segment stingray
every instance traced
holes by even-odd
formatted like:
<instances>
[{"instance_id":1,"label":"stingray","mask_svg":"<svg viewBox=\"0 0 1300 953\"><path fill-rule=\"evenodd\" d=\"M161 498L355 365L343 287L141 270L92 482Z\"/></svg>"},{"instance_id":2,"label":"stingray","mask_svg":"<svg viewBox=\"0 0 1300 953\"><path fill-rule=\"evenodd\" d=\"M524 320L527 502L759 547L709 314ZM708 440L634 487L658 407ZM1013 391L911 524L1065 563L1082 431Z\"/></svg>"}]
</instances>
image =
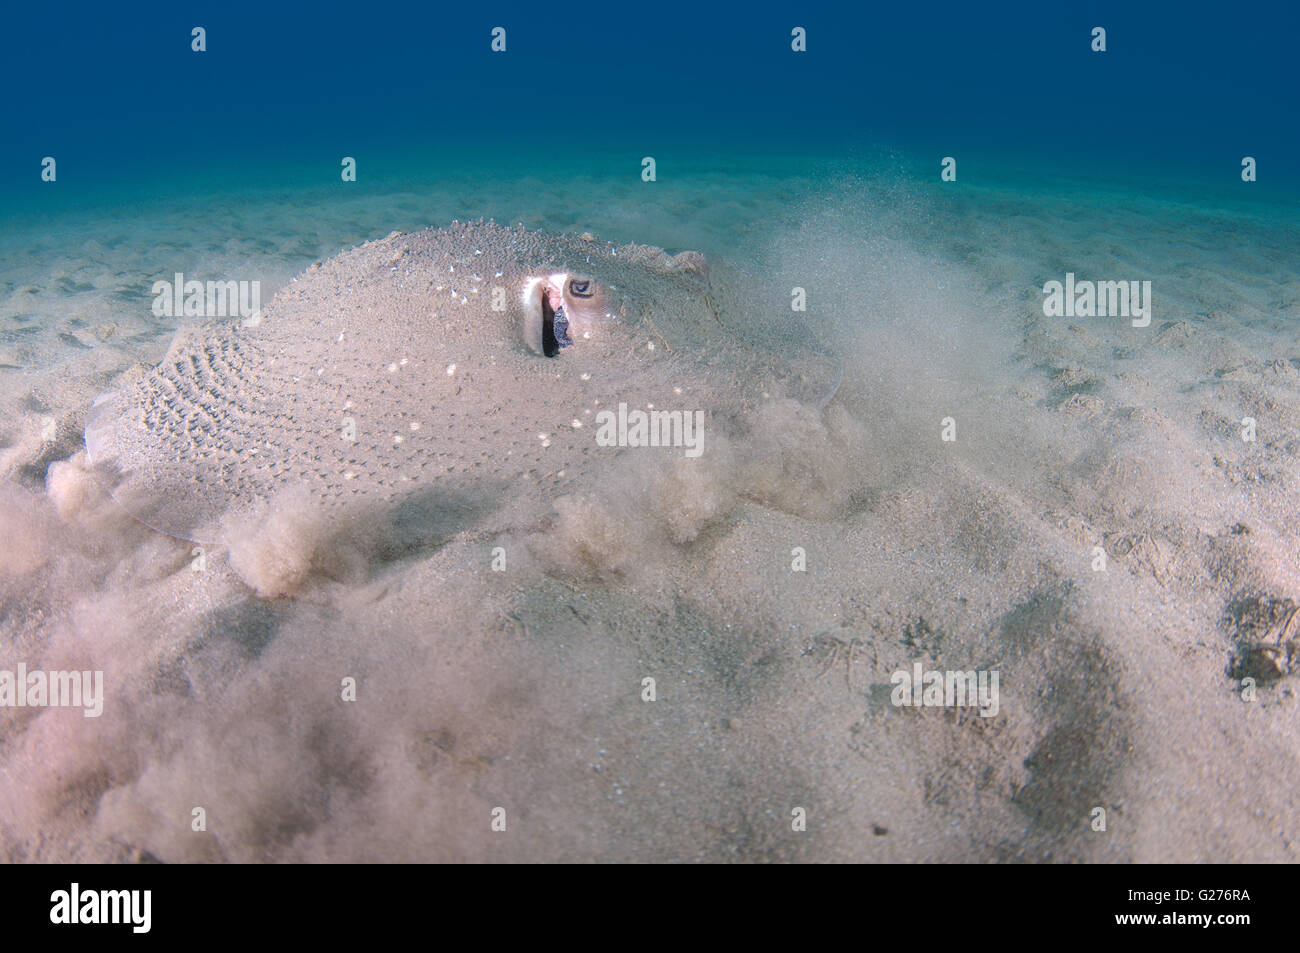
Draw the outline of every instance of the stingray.
<instances>
[{"instance_id":1,"label":"stingray","mask_svg":"<svg viewBox=\"0 0 1300 953\"><path fill-rule=\"evenodd\" d=\"M388 235L314 265L279 291L256 320L181 328L160 364L97 398L88 414L85 435L88 458L114 499L139 521L163 533L202 543L221 543L229 516L257 512L258 505L293 487L326 511L351 507L394 508L423 494L496 500L529 495L540 503L595 478L613 456L634 449L602 446L595 440L599 411L626 407L705 413L706 431L733 432L760 402L784 397L824 404L835 390L838 368L798 319L736 277L711 270L701 254L552 234L480 222ZM682 452L660 447L635 449L645 454Z\"/></svg>"}]
</instances>

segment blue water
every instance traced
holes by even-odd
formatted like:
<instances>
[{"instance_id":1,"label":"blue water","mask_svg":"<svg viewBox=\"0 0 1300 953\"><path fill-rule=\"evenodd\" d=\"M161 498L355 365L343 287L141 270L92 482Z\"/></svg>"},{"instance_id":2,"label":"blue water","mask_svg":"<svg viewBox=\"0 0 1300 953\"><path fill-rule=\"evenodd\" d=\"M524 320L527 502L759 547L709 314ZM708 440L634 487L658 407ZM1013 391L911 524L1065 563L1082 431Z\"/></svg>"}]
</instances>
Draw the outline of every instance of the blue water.
<instances>
[{"instance_id":1,"label":"blue water","mask_svg":"<svg viewBox=\"0 0 1300 953\"><path fill-rule=\"evenodd\" d=\"M0 40L4 144L0 154L0 198L13 214L37 205L123 202L142 193L185 195L223 190L338 185L341 157L358 159L357 191L476 171L562 175L579 169L610 177L639 175L642 156L656 157L662 181L680 167L729 159L750 163L776 155L833 156L848 162L893 157L900 177L936 179L941 156L957 156L961 182L1012 169L1027 186L1068 177L1241 190L1240 159L1253 155L1260 170L1250 198L1285 202L1300 194L1300 114L1292 48L1300 16L1293 4L1132 3L876 4L510 4L319 5L287 11L265 4L235 2L192 6L161 3L13 7ZM57 188L39 181L44 155L58 159ZM190 51L190 29L207 30L207 52ZM1090 50L1093 26L1107 29L1107 52ZM808 51L792 53L790 32L806 27ZM506 53L489 50L494 26L506 28Z\"/></svg>"},{"instance_id":2,"label":"blue water","mask_svg":"<svg viewBox=\"0 0 1300 953\"><path fill-rule=\"evenodd\" d=\"M763 256L832 197L841 194L867 219L837 224L846 235L858 234L882 203L899 214L891 228L904 239L999 274L1025 288L1110 244L1122 244L1145 273L1171 277L1184 259L1243 271L1264 260L1284 284L1300 222L1300 113L1290 48L1300 16L1288 3L1264 3L1242 11L1206 3L1038 5L683 4L413 4L404 9L324 4L293 12L239 1L204 7L142 2L125 11L95 4L13 9L0 40L0 77L6 82L0 174L0 289L42 288L9 299L6 313L26 314L39 299L46 324L74 312L52 286L75 271L88 313L128 313L157 278L183 269L279 284L314 260L386 233L478 217L741 257ZM1212 244L1240 224L1226 258L1213 259ZM1258 182L1241 181L1242 156L1257 159ZM957 161L957 182L939 181L945 156ZM653 187L641 181L644 156L658 163ZM45 156L57 160L57 182L40 180ZM356 159L357 181L341 181L342 158ZM206 28L206 52L190 49L194 26ZM806 29L807 52L790 49L794 27ZM1106 29L1107 51L1091 50L1094 26ZM506 52L492 52L492 30L506 28Z\"/></svg>"}]
</instances>

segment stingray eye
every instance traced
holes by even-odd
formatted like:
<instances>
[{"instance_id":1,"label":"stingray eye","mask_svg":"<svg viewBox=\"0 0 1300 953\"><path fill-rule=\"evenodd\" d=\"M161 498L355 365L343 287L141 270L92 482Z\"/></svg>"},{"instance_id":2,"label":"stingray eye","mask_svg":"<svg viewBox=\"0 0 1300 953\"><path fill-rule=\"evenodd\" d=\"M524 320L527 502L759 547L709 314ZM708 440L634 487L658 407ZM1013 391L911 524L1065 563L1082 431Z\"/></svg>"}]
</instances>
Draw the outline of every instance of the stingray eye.
<instances>
[{"instance_id":1,"label":"stingray eye","mask_svg":"<svg viewBox=\"0 0 1300 953\"><path fill-rule=\"evenodd\" d=\"M570 294L577 298L591 298L594 293L593 283L588 279L579 279L575 278L570 280L568 289Z\"/></svg>"}]
</instances>

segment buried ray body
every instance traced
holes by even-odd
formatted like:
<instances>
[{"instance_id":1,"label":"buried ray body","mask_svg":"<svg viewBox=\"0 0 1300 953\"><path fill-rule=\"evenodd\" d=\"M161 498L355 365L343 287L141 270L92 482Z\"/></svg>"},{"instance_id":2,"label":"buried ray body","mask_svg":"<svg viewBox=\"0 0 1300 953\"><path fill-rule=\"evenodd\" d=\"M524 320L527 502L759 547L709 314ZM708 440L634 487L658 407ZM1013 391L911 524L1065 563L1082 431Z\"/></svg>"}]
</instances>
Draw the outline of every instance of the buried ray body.
<instances>
[{"instance_id":1,"label":"buried ray body","mask_svg":"<svg viewBox=\"0 0 1300 953\"><path fill-rule=\"evenodd\" d=\"M257 325L181 328L161 364L96 399L86 422L87 455L116 500L147 526L197 542L224 542L223 518L244 515L291 486L325 509L398 507L412 501L548 499L585 480L619 450L602 447L580 421L616 405L691 407L723 429L742 428L748 412L768 395L825 403L838 369L788 316L765 317L733 276L711 275L699 253L668 254L655 247L601 243L485 223L461 224L373 241L308 269L274 297Z\"/></svg>"}]
</instances>

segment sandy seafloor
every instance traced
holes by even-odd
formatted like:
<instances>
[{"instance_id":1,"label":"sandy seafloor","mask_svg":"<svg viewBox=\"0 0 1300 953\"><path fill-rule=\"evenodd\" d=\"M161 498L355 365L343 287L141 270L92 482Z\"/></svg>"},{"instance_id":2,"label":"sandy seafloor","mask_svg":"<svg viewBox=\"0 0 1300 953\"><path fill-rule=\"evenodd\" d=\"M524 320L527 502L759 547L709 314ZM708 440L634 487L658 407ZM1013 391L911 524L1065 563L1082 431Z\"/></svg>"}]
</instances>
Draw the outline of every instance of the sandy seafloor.
<instances>
[{"instance_id":1,"label":"sandy seafloor","mask_svg":"<svg viewBox=\"0 0 1300 953\"><path fill-rule=\"evenodd\" d=\"M480 172L352 193L345 188L171 193L144 187L131 199L13 215L0 243L0 660L33 668L103 670L104 715L36 708L0 710L0 857L10 861L1293 861L1300 859L1300 643L1300 314L1295 204L1103 182L911 184L891 170L791 162L765 170L723 163L645 184L635 176ZM237 573L221 549L192 572L191 544L154 533L124 515L87 474L81 432L89 403L131 365L160 360L178 322L150 313L155 278L260 279L265 297L313 262L387 233L479 217L728 257L809 292L809 309L844 358L844 382L825 409L780 405L756 423L745 464L716 463L656 484L623 467L550 513L505 527L469 519L413 544L330 559L309 550L319 536L290 513L250 532ZM889 675L919 659L929 668L999 670L999 715L891 706ZM1045 318L1040 287L1069 273L1098 280L1152 279L1155 319L1141 330L1122 318ZM492 545L512 554L506 573L489 571ZM358 679L357 701L339 699L343 677ZM807 572L791 572L792 548L807 551ZM1243 701L1241 678L1256 676L1258 698ZM956 442L940 440L943 417L957 421ZM286 563L313 567L280 587ZM507 830L490 830L493 808L506 808ZM645 676L657 679L657 701L640 697ZM806 809L807 830L791 830L793 808ZM1256 419L1257 440L1242 440L1242 418ZM191 830L193 808L205 809L207 831Z\"/></svg>"}]
</instances>

